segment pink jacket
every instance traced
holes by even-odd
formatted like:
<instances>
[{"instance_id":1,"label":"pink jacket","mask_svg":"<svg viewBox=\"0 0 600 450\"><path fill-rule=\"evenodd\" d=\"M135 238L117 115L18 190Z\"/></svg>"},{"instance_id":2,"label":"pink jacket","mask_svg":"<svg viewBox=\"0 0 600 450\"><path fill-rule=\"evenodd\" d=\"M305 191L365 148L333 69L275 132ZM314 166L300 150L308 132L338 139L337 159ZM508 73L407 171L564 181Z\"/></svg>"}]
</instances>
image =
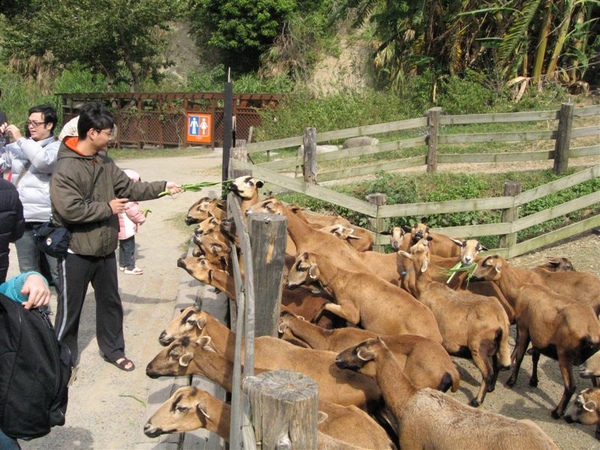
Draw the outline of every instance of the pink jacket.
<instances>
[{"instance_id":1,"label":"pink jacket","mask_svg":"<svg viewBox=\"0 0 600 450\"><path fill-rule=\"evenodd\" d=\"M118 237L119 240L127 239L136 234L140 224L145 222L146 218L140 208L138 202L133 201L126 203L124 212L119 214L119 225L120 225Z\"/></svg>"},{"instance_id":2,"label":"pink jacket","mask_svg":"<svg viewBox=\"0 0 600 450\"><path fill-rule=\"evenodd\" d=\"M125 208L123 213L119 213L119 230L118 239L121 240L128 239L136 234L140 225L145 222L146 218L143 212L139 207L139 203L135 201L125 203ZM138 173L129 169L125 169L124 172L134 181L139 181L140 177Z\"/></svg>"}]
</instances>

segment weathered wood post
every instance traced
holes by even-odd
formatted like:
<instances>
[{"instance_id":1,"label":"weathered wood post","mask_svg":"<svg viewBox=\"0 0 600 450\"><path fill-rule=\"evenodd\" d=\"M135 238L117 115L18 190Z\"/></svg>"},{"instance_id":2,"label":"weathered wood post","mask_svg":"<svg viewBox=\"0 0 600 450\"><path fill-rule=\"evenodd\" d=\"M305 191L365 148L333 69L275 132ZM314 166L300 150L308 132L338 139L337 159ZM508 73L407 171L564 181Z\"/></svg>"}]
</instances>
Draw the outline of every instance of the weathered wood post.
<instances>
[{"instance_id":1,"label":"weathered wood post","mask_svg":"<svg viewBox=\"0 0 600 450\"><path fill-rule=\"evenodd\" d=\"M436 172L437 168L437 153L439 129L439 125L442 108L440 107L435 107L428 110L428 135L426 141L428 146L427 163L427 172L430 173Z\"/></svg>"},{"instance_id":2,"label":"weathered wood post","mask_svg":"<svg viewBox=\"0 0 600 450\"><path fill-rule=\"evenodd\" d=\"M559 112L559 120L555 145L554 158L554 173L558 175L563 174L568 168L568 164L572 126L574 113L574 105L571 103L563 103Z\"/></svg>"},{"instance_id":3,"label":"weathered wood post","mask_svg":"<svg viewBox=\"0 0 600 450\"><path fill-rule=\"evenodd\" d=\"M303 172L305 183L316 184L317 182L317 170L316 149L317 145L316 128L312 127L306 127L303 142L303 146L304 150L303 155L303 165L304 169Z\"/></svg>"},{"instance_id":4,"label":"weathered wood post","mask_svg":"<svg viewBox=\"0 0 600 450\"><path fill-rule=\"evenodd\" d=\"M277 337L277 328L279 316L281 299L283 270L285 259L285 251L287 236L287 219L283 216L268 214L256 214L248 216L248 230L252 252L252 265L254 272L254 290L256 302L255 309L255 336L272 336Z\"/></svg>"},{"instance_id":5,"label":"weathered wood post","mask_svg":"<svg viewBox=\"0 0 600 450\"><path fill-rule=\"evenodd\" d=\"M248 158L246 143L246 140L238 139L235 147L231 148L230 156L230 160L234 160L243 162L247 162ZM252 175L252 171L247 169L237 169L233 168L229 164L229 178L232 179L247 175Z\"/></svg>"},{"instance_id":6,"label":"weathered wood post","mask_svg":"<svg viewBox=\"0 0 600 450\"><path fill-rule=\"evenodd\" d=\"M511 248L515 246L517 242L517 233L511 233L509 234L500 236L499 245L500 248L507 248L509 257L511 254ZM520 182L511 182L505 182L503 196L510 196L514 197L522 192L522 186ZM505 223L506 222L512 223L518 219L518 207L503 209L501 216L501 222Z\"/></svg>"},{"instance_id":7,"label":"weathered wood post","mask_svg":"<svg viewBox=\"0 0 600 450\"><path fill-rule=\"evenodd\" d=\"M261 450L316 450L318 441L317 436L318 406L318 385L314 380L302 374L287 370L277 370L264 372L254 377L249 377L244 380L244 391L250 402L250 416L255 429L256 441L262 443Z\"/></svg>"},{"instance_id":8,"label":"weathered wood post","mask_svg":"<svg viewBox=\"0 0 600 450\"><path fill-rule=\"evenodd\" d=\"M366 195L366 200L371 203L377 206L377 217L373 219L369 219L370 227L375 233L375 244L373 248L373 251L384 252L384 245L377 244L380 234L385 231L386 225L386 220L380 217L379 216L379 207L385 205L387 202L387 195L382 193L377 193L373 194Z\"/></svg>"}]
</instances>

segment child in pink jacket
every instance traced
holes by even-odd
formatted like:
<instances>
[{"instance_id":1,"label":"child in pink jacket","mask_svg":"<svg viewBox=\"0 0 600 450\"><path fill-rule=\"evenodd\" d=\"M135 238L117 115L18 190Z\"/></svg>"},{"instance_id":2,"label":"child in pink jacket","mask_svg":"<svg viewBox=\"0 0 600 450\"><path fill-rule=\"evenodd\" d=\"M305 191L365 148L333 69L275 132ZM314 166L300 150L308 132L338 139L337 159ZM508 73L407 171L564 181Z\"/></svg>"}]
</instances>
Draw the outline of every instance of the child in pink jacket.
<instances>
[{"instance_id":1,"label":"child in pink jacket","mask_svg":"<svg viewBox=\"0 0 600 450\"><path fill-rule=\"evenodd\" d=\"M119 218L120 228L118 237L119 239L119 269L127 275L139 275L143 274L143 270L135 265L135 235L138 231L138 227L146 220L146 216L140 208L138 202L131 201L126 203L124 212L119 213ZM123 171L134 181L139 181L140 177L138 173L128 168Z\"/></svg>"}]
</instances>

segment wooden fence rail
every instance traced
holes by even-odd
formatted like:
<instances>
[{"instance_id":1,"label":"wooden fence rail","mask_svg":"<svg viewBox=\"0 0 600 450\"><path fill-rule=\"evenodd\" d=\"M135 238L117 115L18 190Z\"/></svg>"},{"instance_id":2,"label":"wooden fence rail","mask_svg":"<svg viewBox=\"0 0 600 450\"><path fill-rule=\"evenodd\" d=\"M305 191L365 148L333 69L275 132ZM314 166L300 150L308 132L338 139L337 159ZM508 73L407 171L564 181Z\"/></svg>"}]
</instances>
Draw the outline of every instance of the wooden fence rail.
<instances>
[{"instance_id":1,"label":"wooden fence rail","mask_svg":"<svg viewBox=\"0 0 600 450\"><path fill-rule=\"evenodd\" d=\"M306 152L293 157L256 164L234 161L233 167L250 173L264 181L290 191L301 193L367 216L375 226L373 230L378 247L388 242L381 227L385 219L488 210L509 211L535 200L600 176L599 165L540 187L515 195L441 202L394 205L377 205L339 193L318 183L357 177L385 171L396 171L424 165L430 171L435 170L437 164L518 162L525 164L534 161L554 160L555 173L565 173L569 158L600 156L600 125L572 128L572 119L600 115L600 106L576 108L566 103L559 111L549 111L463 115L441 115L439 108L429 111L427 117L314 134L314 142L305 142L310 135L252 144L247 146L247 153L268 152L306 143ZM600 218L594 216L572 226L517 244L516 233L568 213L590 207L600 202L599 192L584 197L527 217L517 217L510 222L441 228L435 230L452 235L466 237L501 236L501 246L494 251L506 257L513 257L570 236L568 230L573 233L589 230L600 225ZM446 154L438 151L440 146L492 142L518 142L555 140L554 150L519 152ZM423 136L317 154L313 144L360 136L409 130L418 131ZM459 134L453 133L447 127L491 123L516 123L558 120L558 126L554 130ZM361 157L416 147L423 149L423 155L393 160L389 159L375 163L327 171L319 170L318 164L342 160L352 160ZM591 136L599 138L590 145L571 148L572 139ZM310 178L304 180L307 163L310 165Z\"/></svg>"},{"instance_id":2,"label":"wooden fence rail","mask_svg":"<svg viewBox=\"0 0 600 450\"><path fill-rule=\"evenodd\" d=\"M420 136L341 150L315 155L316 164L388 153L393 151L422 148L423 155L394 160L389 160L347 168L318 172L318 182L337 180L426 165L429 171L434 171L438 163L478 163L553 160L568 161L568 158L600 155L600 143L577 148L570 148L571 139L600 136L600 125L572 128L572 118L582 118L600 114L600 106L593 106L576 108L566 103L561 110L467 115L442 115L438 107L427 112L427 117L319 133L315 137L315 143L326 143L346 138L394 132L413 132ZM488 143L533 142L538 141L556 141L554 150L522 152L447 154L439 152L439 146ZM458 134L453 132L452 127L465 125L537 122L559 121L555 130ZM247 153L252 154L284 150L304 143L304 135L291 138L248 144ZM297 176L303 172L296 169L304 165L304 159L302 153L292 157L256 164L277 171L295 171ZM564 173L568 166L564 162L554 168L557 173Z\"/></svg>"}]
</instances>

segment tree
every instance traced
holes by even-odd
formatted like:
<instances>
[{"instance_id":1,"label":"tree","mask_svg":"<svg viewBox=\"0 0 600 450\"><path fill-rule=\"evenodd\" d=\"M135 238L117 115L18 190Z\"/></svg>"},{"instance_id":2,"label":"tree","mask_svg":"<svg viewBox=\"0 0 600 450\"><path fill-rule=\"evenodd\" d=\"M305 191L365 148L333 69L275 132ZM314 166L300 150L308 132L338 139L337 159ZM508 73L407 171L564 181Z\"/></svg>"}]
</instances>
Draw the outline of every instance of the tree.
<instances>
[{"instance_id":1,"label":"tree","mask_svg":"<svg viewBox=\"0 0 600 450\"><path fill-rule=\"evenodd\" d=\"M114 83L125 81L136 91L144 80L158 77L160 69L170 63L162 56L169 22L181 16L182 4L179 0L164 1L160 0L32 0L32 14L15 16L5 31L4 53L20 71L29 76L36 76L41 69L23 63L37 58L44 65L58 69L77 62L97 73L103 73Z\"/></svg>"},{"instance_id":2,"label":"tree","mask_svg":"<svg viewBox=\"0 0 600 450\"><path fill-rule=\"evenodd\" d=\"M571 74L570 83L577 81L572 75L581 76L600 48L598 24L600 4L599 0L464 0L458 1L436 0L401 1L373 0L342 0L334 17L343 18L354 13L356 27L371 23L377 40L373 58L376 67L387 76L391 85L401 87L406 76L416 72L432 71L440 76L464 74L468 70L499 73L505 82L517 76L534 80L554 78L558 72ZM580 64L579 71L567 70L574 64Z\"/></svg>"},{"instance_id":3,"label":"tree","mask_svg":"<svg viewBox=\"0 0 600 450\"><path fill-rule=\"evenodd\" d=\"M244 71L258 69L260 55L272 44L275 38L279 34L290 15L297 7L296 0L191 0L190 5L193 29L198 36L209 36L207 44L223 51L227 64L232 64Z\"/></svg>"}]
</instances>

